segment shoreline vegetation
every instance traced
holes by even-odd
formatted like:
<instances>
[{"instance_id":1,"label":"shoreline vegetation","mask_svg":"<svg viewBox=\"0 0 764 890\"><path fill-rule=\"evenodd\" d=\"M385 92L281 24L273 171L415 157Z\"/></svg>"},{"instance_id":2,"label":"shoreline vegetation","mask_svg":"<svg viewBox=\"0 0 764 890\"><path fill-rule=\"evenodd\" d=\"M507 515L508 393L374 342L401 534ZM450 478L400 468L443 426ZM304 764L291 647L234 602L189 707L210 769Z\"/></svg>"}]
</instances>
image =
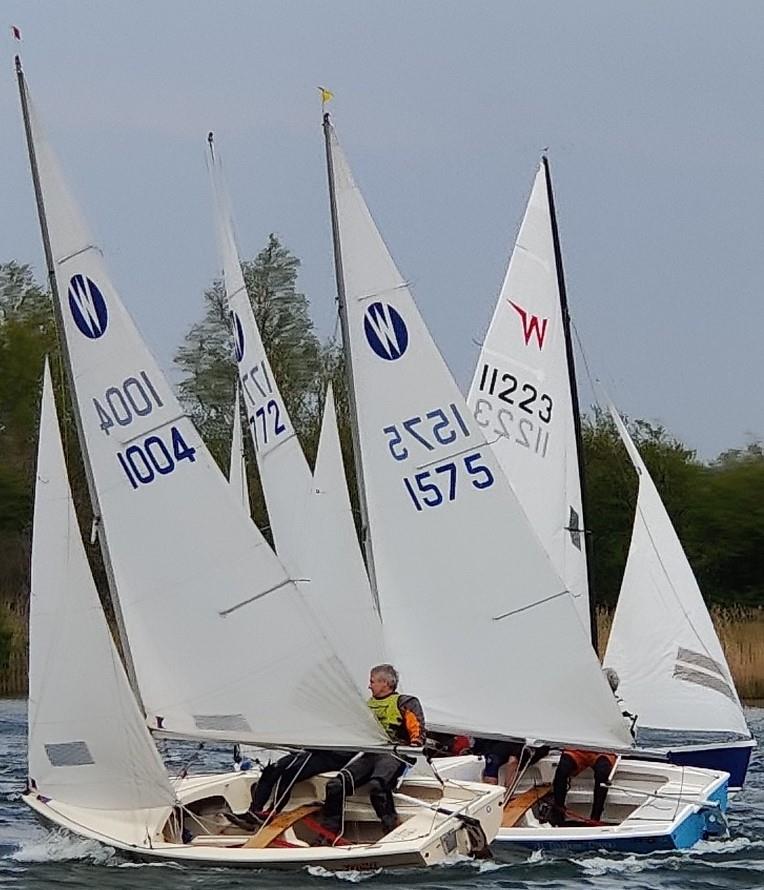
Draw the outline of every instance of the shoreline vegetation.
<instances>
[{"instance_id":1,"label":"shoreline vegetation","mask_svg":"<svg viewBox=\"0 0 764 890\"><path fill-rule=\"evenodd\" d=\"M739 696L748 704L764 706L764 608L748 608L740 606L726 607L711 606L710 612L729 664ZM10 613L9 622L12 635L11 649L7 666L0 669L0 698L26 696L28 685L27 615ZM599 607L596 614L600 658L604 654L613 618L613 610L605 607Z\"/></svg>"}]
</instances>

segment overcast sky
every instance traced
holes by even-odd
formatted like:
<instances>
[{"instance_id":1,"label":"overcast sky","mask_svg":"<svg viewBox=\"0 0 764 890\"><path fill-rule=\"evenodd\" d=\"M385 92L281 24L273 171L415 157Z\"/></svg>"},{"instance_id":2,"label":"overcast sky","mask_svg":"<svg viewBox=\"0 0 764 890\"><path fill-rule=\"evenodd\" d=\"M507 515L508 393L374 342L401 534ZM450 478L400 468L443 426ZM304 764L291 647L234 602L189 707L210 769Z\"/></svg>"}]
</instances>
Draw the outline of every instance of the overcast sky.
<instances>
[{"instance_id":1,"label":"overcast sky","mask_svg":"<svg viewBox=\"0 0 764 890\"><path fill-rule=\"evenodd\" d=\"M496 299L540 153L549 146L571 312L587 351L589 366L612 388L622 412L660 422L705 459L764 435L764 374L762 284L764 277L764 53L764 2L615 2L348 0L254 2L3 0L4 24L21 27L23 57L31 93L85 216L103 249L126 303L165 370L189 325L201 315L201 293L218 271L204 154L206 133L214 129L233 198L240 248L245 257L254 256L274 230L302 261L300 281L322 336L334 331L334 282L317 84L335 91L330 108L341 141L376 220L458 382L466 389ZM0 81L0 260L31 262L40 277L43 263L12 64L15 46L9 35L0 41L3 75Z\"/></svg>"}]
</instances>

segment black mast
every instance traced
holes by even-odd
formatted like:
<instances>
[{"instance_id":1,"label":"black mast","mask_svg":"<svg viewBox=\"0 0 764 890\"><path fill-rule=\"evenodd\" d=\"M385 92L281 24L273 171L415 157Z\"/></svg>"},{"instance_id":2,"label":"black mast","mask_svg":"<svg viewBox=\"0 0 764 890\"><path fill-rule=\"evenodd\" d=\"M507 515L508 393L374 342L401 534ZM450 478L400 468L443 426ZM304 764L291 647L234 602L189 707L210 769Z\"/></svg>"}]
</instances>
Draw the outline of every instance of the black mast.
<instances>
[{"instance_id":1,"label":"black mast","mask_svg":"<svg viewBox=\"0 0 764 890\"><path fill-rule=\"evenodd\" d=\"M575 370L574 353L570 329L570 318L567 299L562 258L548 157L542 155L542 161L545 177L550 215L556 269L565 343L577 453L582 509L583 516L578 520L582 525L580 531L583 537L587 571L587 584L589 597L590 627L593 648L597 651L598 639L596 616L596 605L592 571L591 534L584 524L584 518L589 516L586 497L585 473L579 402Z\"/></svg>"}]
</instances>

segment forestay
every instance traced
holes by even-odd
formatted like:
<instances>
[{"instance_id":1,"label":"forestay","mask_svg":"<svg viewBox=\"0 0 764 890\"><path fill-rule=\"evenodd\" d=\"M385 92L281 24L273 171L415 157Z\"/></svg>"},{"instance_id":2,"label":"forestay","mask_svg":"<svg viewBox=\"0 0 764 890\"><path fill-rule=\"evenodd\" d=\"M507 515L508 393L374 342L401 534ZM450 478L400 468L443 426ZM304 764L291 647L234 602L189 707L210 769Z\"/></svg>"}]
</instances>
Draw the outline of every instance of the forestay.
<instances>
[{"instance_id":1,"label":"forestay","mask_svg":"<svg viewBox=\"0 0 764 890\"><path fill-rule=\"evenodd\" d=\"M108 275L100 249L94 244L68 194L53 155L33 119L33 133L51 239L64 328L87 454L100 502L101 534L105 534L143 702L151 725L185 735L301 745L375 744L382 738L348 672L321 629L302 586L299 590L249 518L236 509L227 483L137 331Z\"/></svg>"},{"instance_id":2,"label":"forestay","mask_svg":"<svg viewBox=\"0 0 764 890\"><path fill-rule=\"evenodd\" d=\"M637 714L639 726L667 730L722 731L750 735L729 667L693 572L659 494L637 449L616 409L611 404L610 412L639 478L639 487L631 543L604 663L618 672L621 681L619 692L629 710Z\"/></svg>"},{"instance_id":3,"label":"forestay","mask_svg":"<svg viewBox=\"0 0 764 890\"><path fill-rule=\"evenodd\" d=\"M498 301L480 353L467 402L527 515L567 589L571 591L583 625L589 627L589 601L581 490L562 304L554 242L547 167L543 160L539 167Z\"/></svg>"},{"instance_id":4,"label":"forestay","mask_svg":"<svg viewBox=\"0 0 764 890\"><path fill-rule=\"evenodd\" d=\"M237 383L234 405L232 431L231 451L229 467L229 483L237 502L241 503L246 513L250 514L250 504L243 441L241 419L239 387Z\"/></svg>"},{"instance_id":5,"label":"forestay","mask_svg":"<svg viewBox=\"0 0 764 890\"><path fill-rule=\"evenodd\" d=\"M231 213L218 159L214 158L211 168L215 198L218 239L231 318L238 371L276 549L297 577L311 579L310 598L359 687L364 689L369 667L382 658L381 625L374 609L367 573L363 562L351 510L336 423L333 394L327 394L314 478L304 455L270 365L244 281L234 233Z\"/></svg>"},{"instance_id":6,"label":"forestay","mask_svg":"<svg viewBox=\"0 0 764 890\"><path fill-rule=\"evenodd\" d=\"M62 803L96 809L131 811L137 829L146 824L145 810L174 804L174 795L167 774L145 726L107 626L84 549L70 491L54 401L49 368L46 361L41 413L35 495L31 579L29 672L29 778L37 792Z\"/></svg>"},{"instance_id":7,"label":"forestay","mask_svg":"<svg viewBox=\"0 0 764 890\"><path fill-rule=\"evenodd\" d=\"M378 589L388 653L401 672L406 689L421 696L430 725L476 733L562 740L604 747L629 746L630 739L571 599L529 523L436 347L373 222L327 118L331 165L333 169L341 258L358 426Z\"/></svg>"}]
</instances>

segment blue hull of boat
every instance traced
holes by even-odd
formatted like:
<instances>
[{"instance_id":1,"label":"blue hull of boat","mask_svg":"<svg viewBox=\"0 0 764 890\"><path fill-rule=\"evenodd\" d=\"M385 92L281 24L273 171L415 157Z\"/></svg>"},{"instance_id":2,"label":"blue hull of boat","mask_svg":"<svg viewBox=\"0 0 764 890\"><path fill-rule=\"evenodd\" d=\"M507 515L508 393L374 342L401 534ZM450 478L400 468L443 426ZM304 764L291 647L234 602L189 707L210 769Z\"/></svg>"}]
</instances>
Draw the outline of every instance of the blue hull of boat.
<instances>
[{"instance_id":1,"label":"blue hull of boat","mask_svg":"<svg viewBox=\"0 0 764 890\"><path fill-rule=\"evenodd\" d=\"M498 836L491 846L494 855L499 859L509 858L518 848L544 851L559 855L604 851L636 854L689 849L702 840L725 835L728 830L724 816L728 806L728 786L725 781L708 796L711 806L689 814L669 833L649 836L606 836L558 840L540 836L535 838L503 840Z\"/></svg>"},{"instance_id":2,"label":"blue hull of boat","mask_svg":"<svg viewBox=\"0 0 764 890\"><path fill-rule=\"evenodd\" d=\"M682 766L688 766L727 772L730 774L729 785L730 790L739 790L744 784L753 748L755 743L738 744L733 743L728 745L721 744L717 747L699 745L695 747L690 745L670 750L668 754L668 759L671 763Z\"/></svg>"}]
</instances>

